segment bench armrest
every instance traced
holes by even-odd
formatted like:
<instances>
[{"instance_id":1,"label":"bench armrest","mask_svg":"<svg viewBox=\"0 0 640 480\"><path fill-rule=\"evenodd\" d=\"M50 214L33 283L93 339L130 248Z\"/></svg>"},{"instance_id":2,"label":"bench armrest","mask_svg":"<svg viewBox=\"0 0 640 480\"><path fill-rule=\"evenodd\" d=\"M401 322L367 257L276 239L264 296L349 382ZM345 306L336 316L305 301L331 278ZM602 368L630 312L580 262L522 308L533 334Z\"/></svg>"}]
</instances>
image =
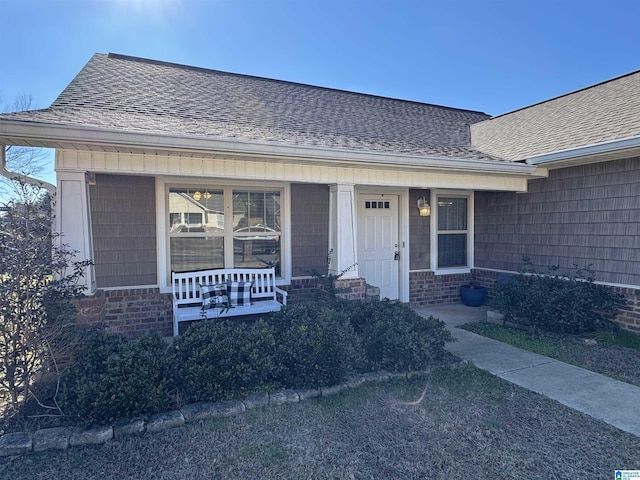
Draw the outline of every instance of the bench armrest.
<instances>
[{"instance_id":1,"label":"bench armrest","mask_svg":"<svg viewBox=\"0 0 640 480\"><path fill-rule=\"evenodd\" d=\"M288 292L276 286L274 286L274 291L282 296L282 302L281 302L285 307L287 304L287 298Z\"/></svg>"}]
</instances>

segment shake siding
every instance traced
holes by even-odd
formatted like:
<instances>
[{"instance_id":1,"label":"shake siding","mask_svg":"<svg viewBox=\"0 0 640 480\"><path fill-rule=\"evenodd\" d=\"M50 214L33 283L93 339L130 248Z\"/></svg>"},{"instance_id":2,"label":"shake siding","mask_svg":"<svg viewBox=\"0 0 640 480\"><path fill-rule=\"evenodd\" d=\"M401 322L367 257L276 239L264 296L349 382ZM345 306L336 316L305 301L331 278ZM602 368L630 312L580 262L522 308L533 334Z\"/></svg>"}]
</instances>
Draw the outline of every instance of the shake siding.
<instances>
[{"instance_id":1,"label":"shake siding","mask_svg":"<svg viewBox=\"0 0 640 480\"><path fill-rule=\"evenodd\" d=\"M292 184L291 189L292 273L293 277L309 275L314 270L321 274L327 274L327 267L329 227L329 189L328 185L306 184Z\"/></svg>"},{"instance_id":2,"label":"shake siding","mask_svg":"<svg viewBox=\"0 0 640 480\"><path fill-rule=\"evenodd\" d=\"M409 193L409 233L410 255L410 270L430 269L430 217L420 217L417 205L417 200L424 196L429 202L430 194L430 190L418 190L412 189Z\"/></svg>"},{"instance_id":3,"label":"shake siding","mask_svg":"<svg viewBox=\"0 0 640 480\"><path fill-rule=\"evenodd\" d=\"M489 268L515 271L522 263L522 258L527 255L536 266L560 265L565 268L592 265L598 281L630 285L640 285L640 157L623 160L552 170L548 179L533 180L529 184L529 193L523 194L487 192L475 192L475 263L477 268Z\"/></svg>"},{"instance_id":4,"label":"shake siding","mask_svg":"<svg viewBox=\"0 0 640 480\"><path fill-rule=\"evenodd\" d=\"M157 284L156 266L155 183L153 177L144 177L109 175L96 175L96 184L89 187L96 281L98 288L109 287L147 285Z\"/></svg>"}]
</instances>

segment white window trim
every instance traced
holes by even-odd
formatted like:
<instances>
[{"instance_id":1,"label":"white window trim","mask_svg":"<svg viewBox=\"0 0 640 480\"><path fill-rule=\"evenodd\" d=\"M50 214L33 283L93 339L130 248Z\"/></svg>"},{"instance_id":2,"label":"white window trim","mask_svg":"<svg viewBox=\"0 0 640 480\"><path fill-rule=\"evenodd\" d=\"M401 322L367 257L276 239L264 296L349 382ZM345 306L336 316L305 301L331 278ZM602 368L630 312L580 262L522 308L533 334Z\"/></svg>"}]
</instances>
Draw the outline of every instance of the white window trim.
<instances>
[{"instance_id":1,"label":"white window trim","mask_svg":"<svg viewBox=\"0 0 640 480\"><path fill-rule=\"evenodd\" d=\"M167 226L168 210L167 211L169 187L179 187L194 186L210 188L212 190L228 188L268 189L270 188L282 190L281 205L281 222L282 255L281 278L276 280L277 285L288 285L291 281L291 256L290 183L235 181L195 178L156 177L156 222L157 260L157 276L160 293L171 293L172 287L170 282L169 237Z\"/></svg>"},{"instance_id":2,"label":"white window trim","mask_svg":"<svg viewBox=\"0 0 640 480\"><path fill-rule=\"evenodd\" d=\"M474 266L474 191L462 190L438 190L432 189L430 198L431 212L430 244L431 246L430 251L432 270L435 275L440 275L461 274L470 273ZM446 268L438 268L438 228L438 197L442 196L463 197L467 198L467 261L468 265L464 267Z\"/></svg>"}]
</instances>

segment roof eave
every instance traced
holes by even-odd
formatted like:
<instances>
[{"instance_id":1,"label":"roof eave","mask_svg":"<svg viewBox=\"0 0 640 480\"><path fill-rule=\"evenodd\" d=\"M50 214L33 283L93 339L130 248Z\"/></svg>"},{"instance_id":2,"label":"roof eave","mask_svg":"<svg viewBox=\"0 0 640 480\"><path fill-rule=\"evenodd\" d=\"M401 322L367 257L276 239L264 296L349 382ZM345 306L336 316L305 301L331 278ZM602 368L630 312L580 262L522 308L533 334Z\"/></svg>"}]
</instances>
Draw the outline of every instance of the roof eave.
<instances>
[{"instance_id":1,"label":"roof eave","mask_svg":"<svg viewBox=\"0 0 640 480\"><path fill-rule=\"evenodd\" d=\"M546 167L550 169L557 168L561 168L586 164L640 156L640 136L634 136L621 139L593 144L570 149L532 156L526 159L527 165Z\"/></svg>"},{"instance_id":2,"label":"roof eave","mask_svg":"<svg viewBox=\"0 0 640 480\"><path fill-rule=\"evenodd\" d=\"M546 169L542 169L534 165L516 162L394 153L354 150L313 146L288 145L246 140L211 137L202 137L156 133L113 130L79 126L56 125L41 123L10 120L0 120L0 143L32 145L53 148L69 148L82 149L81 146L102 147L131 147L146 150L153 149L165 152L208 152L214 154L226 154L253 157L268 157L293 160L313 159L317 161L351 163L363 165L372 164L402 167L427 168L536 177L546 176Z\"/></svg>"}]
</instances>

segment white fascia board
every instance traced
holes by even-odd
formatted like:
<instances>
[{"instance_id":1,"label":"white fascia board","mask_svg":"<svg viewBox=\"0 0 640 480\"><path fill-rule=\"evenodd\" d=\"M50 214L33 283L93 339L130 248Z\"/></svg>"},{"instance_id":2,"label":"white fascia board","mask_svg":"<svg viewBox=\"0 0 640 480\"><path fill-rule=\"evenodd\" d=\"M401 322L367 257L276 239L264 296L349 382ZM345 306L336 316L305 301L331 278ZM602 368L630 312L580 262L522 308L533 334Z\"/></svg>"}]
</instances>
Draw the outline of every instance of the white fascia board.
<instances>
[{"instance_id":1,"label":"white fascia board","mask_svg":"<svg viewBox=\"0 0 640 480\"><path fill-rule=\"evenodd\" d=\"M31 122L3 121L0 124L0 137L51 142L52 145L64 143L70 144L157 149L173 152L204 152L298 160L311 159L329 162L353 163L366 166L367 164L392 165L400 167L429 168L450 170L482 172L535 177L547 175L534 166L515 162L386 153L370 151L359 151L335 148L288 145L280 145L262 142L206 137L197 137L156 133L126 132L77 126L52 125Z\"/></svg>"},{"instance_id":2,"label":"white fascia board","mask_svg":"<svg viewBox=\"0 0 640 480\"><path fill-rule=\"evenodd\" d=\"M526 164L534 166L553 166L553 164L560 163L567 165L573 164L578 165L584 157L589 157L593 156L618 152L622 153L623 150L640 148L640 135L612 141L598 143L580 147L558 151L546 154L537 155L526 158Z\"/></svg>"}]
</instances>

